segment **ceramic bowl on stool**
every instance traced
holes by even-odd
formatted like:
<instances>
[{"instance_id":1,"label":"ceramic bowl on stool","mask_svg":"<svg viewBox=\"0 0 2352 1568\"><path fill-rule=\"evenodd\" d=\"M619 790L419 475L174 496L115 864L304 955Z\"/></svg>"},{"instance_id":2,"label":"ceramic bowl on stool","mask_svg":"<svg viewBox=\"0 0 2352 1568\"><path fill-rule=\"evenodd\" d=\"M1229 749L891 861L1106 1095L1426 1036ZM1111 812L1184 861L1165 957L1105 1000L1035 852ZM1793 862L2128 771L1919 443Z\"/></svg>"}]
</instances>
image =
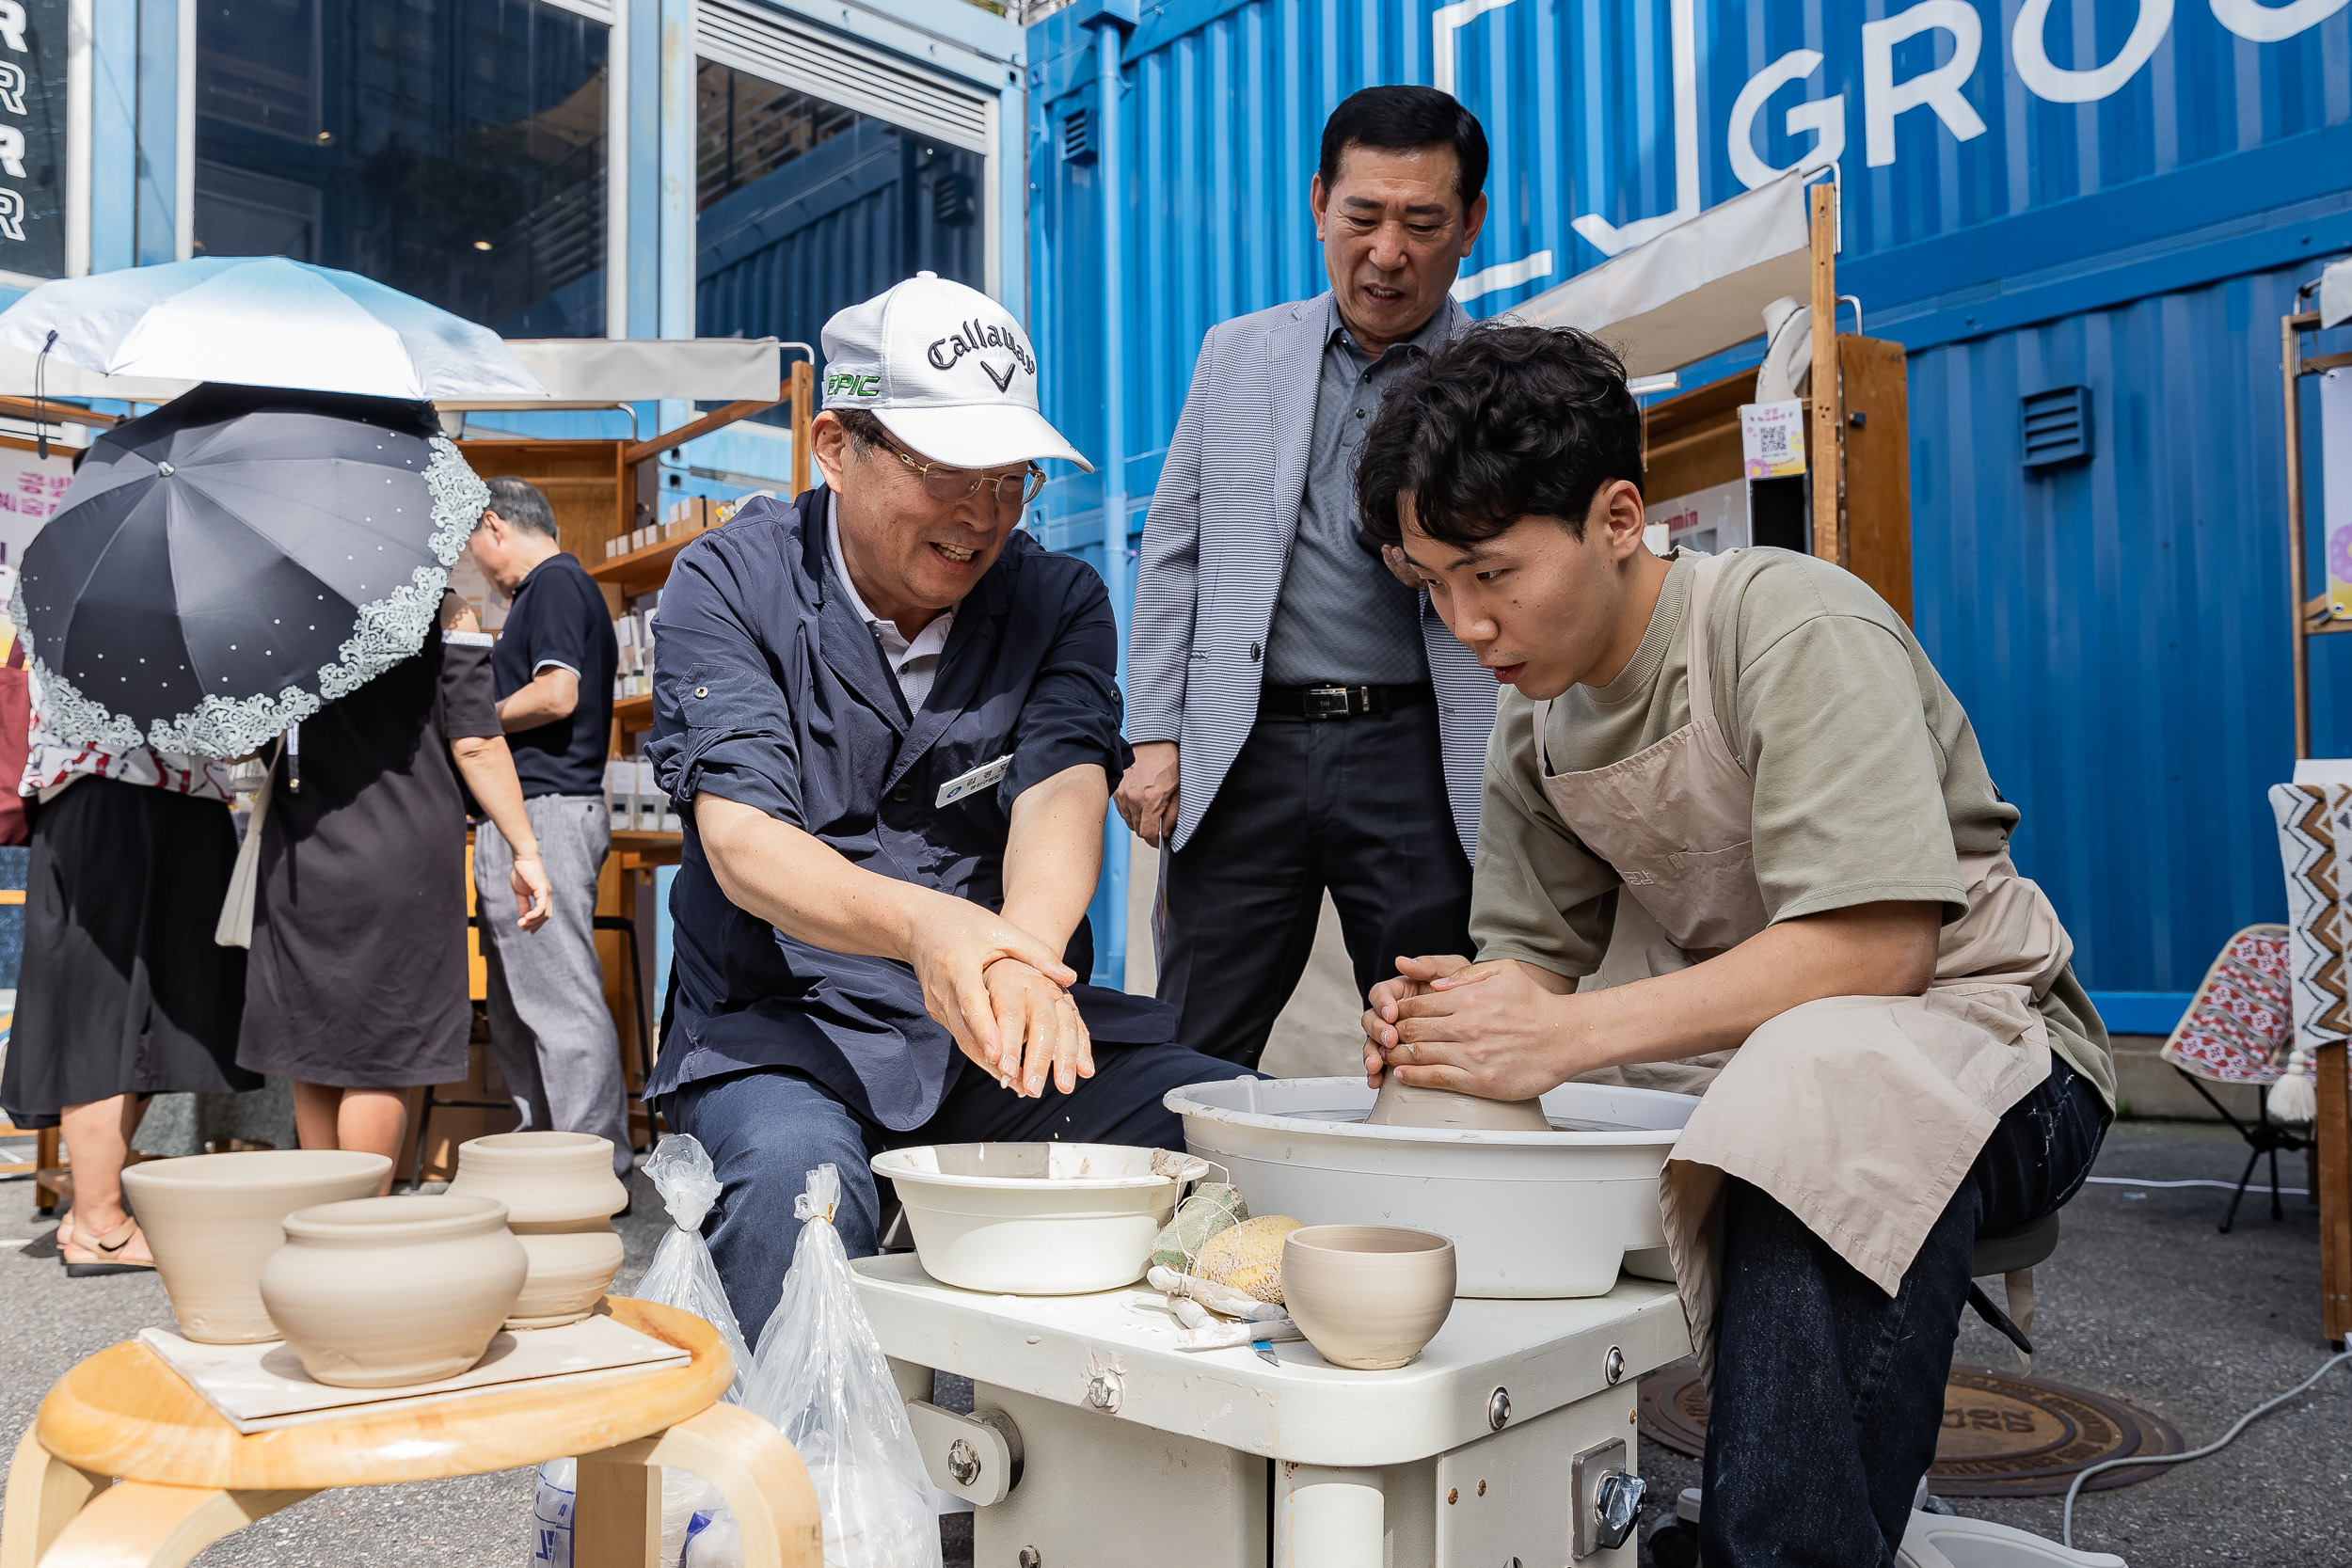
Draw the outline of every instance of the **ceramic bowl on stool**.
<instances>
[{"instance_id":1,"label":"ceramic bowl on stool","mask_svg":"<svg viewBox=\"0 0 2352 1568\"><path fill-rule=\"evenodd\" d=\"M1443 1236L1417 1229L1363 1225L1325 1225L1295 1229L1285 1239L1281 1265L1282 1298L1294 1321L1319 1353L1334 1365L1361 1370L1392 1370L1409 1364L1438 1331L1452 1310L1455 1285L1454 1243Z\"/></svg>"},{"instance_id":2,"label":"ceramic bowl on stool","mask_svg":"<svg viewBox=\"0 0 2352 1568\"><path fill-rule=\"evenodd\" d=\"M286 1243L262 1268L259 1291L272 1317L313 1380L340 1387L384 1387L433 1382L456 1375L478 1362L524 1287L528 1264L522 1243L508 1231L505 1208L487 1199L443 1196L369 1197L297 1211L283 1219Z\"/></svg>"},{"instance_id":3,"label":"ceramic bowl on stool","mask_svg":"<svg viewBox=\"0 0 2352 1568\"><path fill-rule=\"evenodd\" d=\"M613 1174L612 1141L593 1134L561 1132L525 1132L490 1135L467 1141L458 1148L458 1169L446 1196L494 1200L506 1208L509 1227L530 1259L530 1274L504 1326L513 1329L545 1328L578 1321L593 1310L612 1280L622 1260L623 1245L609 1218L628 1203L628 1190Z\"/></svg>"},{"instance_id":4,"label":"ceramic bowl on stool","mask_svg":"<svg viewBox=\"0 0 2352 1568\"><path fill-rule=\"evenodd\" d=\"M292 1211L377 1194L392 1166L384 1154L333 1150L254 1150L143 1162L124 1168L122 1184L148 1241L183 1338L199 1342L230 1344L269 1341L280 1337L257 1290L264 1261L285 1243L280 1221Z\"/></svg>"}]
</instances>

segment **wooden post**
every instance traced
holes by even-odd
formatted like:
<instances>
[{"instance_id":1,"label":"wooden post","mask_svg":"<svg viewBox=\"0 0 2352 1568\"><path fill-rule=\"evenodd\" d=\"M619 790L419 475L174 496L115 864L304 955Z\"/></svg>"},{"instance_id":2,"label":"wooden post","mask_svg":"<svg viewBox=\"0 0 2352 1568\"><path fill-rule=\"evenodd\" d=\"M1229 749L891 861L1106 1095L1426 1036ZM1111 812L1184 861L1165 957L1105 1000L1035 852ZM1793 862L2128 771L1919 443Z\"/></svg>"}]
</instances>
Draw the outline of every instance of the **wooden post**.
<instances>
[{"instance_id":1,"label":"wooden post","mask_svg":"<svg viewBox=\"0 0 2352 1568\"><path fill-rule=\"evenodd\" d=\"M648 1467L632 1457L617 1457L613 1449L578 1457L571 1559L575 1568L657 1568L661 1560L662 1482L660 1467Z\"/></svg>"},{"instance_id":2,"label":"wooden post","mask_svg":"<svg viewBox=\"0 0 2352 1568\"><path fill-rule=\"evenodd\" d=\"M2347 1085L2347 1046L2338 1042L2321 1046L2315 1054L2317 1110L2314 1125L2316 1195L2319 1202L2324 1338L2338 1347L2352 1338L2352 1085Z\"/></svg>"},{"instance_id":3,"label":"wooden post","mask_svg":"<svg viewBox=\"0 0 2352 1568\"><path fill-rule=\"evenodd\" d=\"M792 496L796 498L812 487L811 427L815 412L813 363L805 359L794 361L789 373L789 394L791 412L791 467Z\"/></svg>"},{"instance_id":4,"label":"wooden post","mask_svg":"<svg viewBox=\"0 0 2352 1568\"><path fill-rule=\"evenodd\" d=\"M2311 756L2304 519L2298 388L2301 369L2299 332L2317 326L2317 313L2282 316L2282 373L2286 435L2286 499L2289 543L2288 562L2291 602L2292 666L2296 756L2300 761Z\"/></svg>"},{"instance_id":5,"label":"wooden post","mask_svg":"<svg viewBox=\"0 0 2352 1568\"><path fill-rule=\"evenodd\" d=\"M1836 345L1836 218L1835 183L1820 183L1810 189L1810 211L1812 369L1810 378L1810 427L1806 434L1807 462L1812 477L1812 550L1816 557L1844 565L1848 563L1840 515L1843 490L1841 381Z\"/></svg>"},{"instance_id":6,"label":"wooden post","mask_svg":"<svg viewBox=\"0 0 2352 1568\"><path fill-rule=\"evenodd\" d=\"M1906 356L1900 343L1843 333L1836 339L1840 410L1840 546L1847 568L1872 587L1908 624L1912 616L1911 513Z\"/></svg>"},{"instance_id":7,"label":"wooden post","mask_svg":"<svg viewBox=\"0 0 2352 1568\"><path fill-rule=\"evenodd\" d=\"M57 1183L56 1172L64 1166L65 1160L60 1129L53 1127L38 1131L36 1135L35 1174L35 1207L44 1212L56 1210L64 1190Z\"/></svg>"}]
</instances>

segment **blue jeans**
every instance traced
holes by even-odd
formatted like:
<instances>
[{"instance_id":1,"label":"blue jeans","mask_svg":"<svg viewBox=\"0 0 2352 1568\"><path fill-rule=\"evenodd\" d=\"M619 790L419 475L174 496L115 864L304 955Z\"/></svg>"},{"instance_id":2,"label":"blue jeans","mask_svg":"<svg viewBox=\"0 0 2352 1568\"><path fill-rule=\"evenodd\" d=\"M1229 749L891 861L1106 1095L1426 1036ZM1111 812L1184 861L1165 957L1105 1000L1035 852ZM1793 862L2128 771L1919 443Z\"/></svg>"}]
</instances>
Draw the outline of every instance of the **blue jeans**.
<instances>
[{"instance_id":1,"label":"blue jeans","mask_svg":"<svg viewBox=\"0 0 2352 1568\"><path fill-rule=\"evenodd\" d=\"M1977 1235L2019 1227L2058 1209L2078 1191L2099 1149L2110 1115L2094 1088L2054 1054L2049 1078L2005 1115L1890 1298L1760 1189L1735 1179L1726 1183L1718 1348L1704 1465L1701 1560L1709 1568L1856 1568L1892 1565L1918 1482L1932 1461Z\"/></svg>"},{"instance_id":2,"label":"blue jeans","mask_svg":"<svg viewBox=\"0 0 2352 1568\"><path fill-rule=\"evenodd\" d=\"M841 1196L834 1222L850 1259L876 1253L881 1202L868 1160L887 1148L915 1145L994 1141L1061 1141L1184 1148L1182 1119L1161 1102L1171 1088L1235 1077L1235 1065L1172 1045L1125 1047L1095 1044L1096 1073L1065 1097L1049 1085L1042 1098L1024 1100L966 1063L930 1120L911 1132L892 1132L859 1116L814 1079L793 1069L762 1069L689 1083L662 1100L671 1127L696 1137L709 1153L724 1189L703 1227L739 1323L755 1346L779 1298L800 1229L792 1209L810 1171L831 1162L841 1177Z\"/></svg>"}]
</instances>

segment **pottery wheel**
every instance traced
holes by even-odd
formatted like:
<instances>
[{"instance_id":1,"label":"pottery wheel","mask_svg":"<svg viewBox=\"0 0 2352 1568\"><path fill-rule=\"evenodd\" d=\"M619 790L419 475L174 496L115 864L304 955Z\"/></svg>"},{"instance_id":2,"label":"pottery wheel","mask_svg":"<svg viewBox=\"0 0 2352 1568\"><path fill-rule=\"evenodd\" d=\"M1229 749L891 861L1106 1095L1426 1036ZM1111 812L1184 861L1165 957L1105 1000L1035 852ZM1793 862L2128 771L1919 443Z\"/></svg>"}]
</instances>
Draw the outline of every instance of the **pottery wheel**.
<instances>
[{"instance_id":1,"label":"pottery wheel","mask_svg":"<svg viewBox=\"0 0 2352 1568\"><path fill-rule=\"evenodd\" d=\"M1950 1497L2063 1495L2076 1473L2091 1465L2130 1456L2178 1453L2185 1447L2178 1432L2163 1419L2117 1399L2045 1380L1956 1366L1947 1380L1944 1423L1928 1480L1931 1492ZM1641 1435L1677 1451L1695 1457L1703 1452L1709 1398L1694 1366L1683 1365L1656 1372L1642 1380L1639 1398ZM2088 1492L2127 1485L2161 1473L2161 1466L2106 1471L2085 1485Z\"/></svg>"}]
</instances>

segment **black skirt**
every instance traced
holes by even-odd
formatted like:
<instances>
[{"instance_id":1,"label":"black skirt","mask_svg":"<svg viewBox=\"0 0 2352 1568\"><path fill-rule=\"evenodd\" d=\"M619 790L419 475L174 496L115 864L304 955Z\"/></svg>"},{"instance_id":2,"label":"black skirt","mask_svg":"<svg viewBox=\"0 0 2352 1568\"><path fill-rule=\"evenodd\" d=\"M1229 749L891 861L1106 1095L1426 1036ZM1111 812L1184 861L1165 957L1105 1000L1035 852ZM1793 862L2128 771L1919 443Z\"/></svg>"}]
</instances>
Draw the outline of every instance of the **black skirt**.
<instances>
[{"instance_id":1,"label":"black skirt","mask_svg":"<svg viewBox=\"0 0 2352 1568\"><path fill-rule=\"evenodd\" d=\"M26 893L24 946L13 1027L0 1085L0 1105L19 1127L55 1126L61 1108L130 1093L249 1091L262 1080L235 1065L246 954L213 942L237 848L232 820L221 802L92 776L72 785L35 814Z\"/></svg>"},{"instance_id":2,"label":"black skirt","mask_svg":"<svg viewBox=\"0 0 2352 1568\"><path fill-rule=\"evenodd\" d=\"M500 735L487 647L429 637L421 652L326 706L301 724L301 789L294 792L282 755L262 828L252 945L239 1063L246 1069L309 1083L356 1088L398 1088L459 1082L468 1075L470 1023L466 895L466 810L449 742Z\"/></svg>"}]
</instances>

